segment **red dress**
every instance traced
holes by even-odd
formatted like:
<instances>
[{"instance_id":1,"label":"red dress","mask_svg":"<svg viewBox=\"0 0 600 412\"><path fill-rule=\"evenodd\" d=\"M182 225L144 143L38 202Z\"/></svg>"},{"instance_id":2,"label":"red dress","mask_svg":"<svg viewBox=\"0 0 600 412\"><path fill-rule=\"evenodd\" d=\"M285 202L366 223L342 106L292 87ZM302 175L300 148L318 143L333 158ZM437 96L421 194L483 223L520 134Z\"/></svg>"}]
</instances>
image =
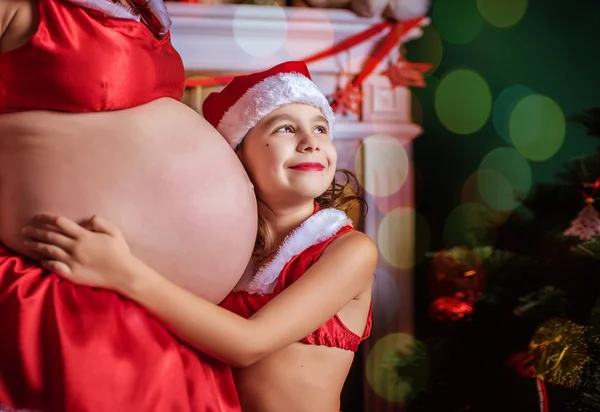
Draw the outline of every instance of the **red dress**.
<instances>
[{"instance_id":1,"label":"red dress","mask_svg":"<svg viewBox=\"0 0 600 412\"><path fill-rule=\"evenodd\" d=\"M331 208L320 210L315 204L315 213L304 222L286 238L272 260L263 266L252 276L245 276L236 288L220 305L244 317L249 318L284 290L300 278L319 258L327 246L333 241L344 234L354 230L349 219L344 212ZM306 337L300 340L301 343L328 346L355 352L361 342L369 336L372 322L370 309L368 316L366 326L362 336L355 333L346 327L337 315Z\"/></svg>"},{"instance_id":2,"label":"red dress","mask_svg":"<svg viewBox=\"0 0 600 412\"><path fill-rule=\"evenodd\" d=\"M173 336L141 307L111 292L74 285L43 269L34 262L0 246L0 405L52 412L237 412L241 410L229 367L193 350ZM83 112L127 109L163 97L180 98L183 92L184 76L182 61L167 37L159 41L142 22L106 16L97 10L85 9L66 0L39 0L40 14L39 28L31 40L20 48L0 55L0 113L40 109Z\"/></svg>"}]
</instances>

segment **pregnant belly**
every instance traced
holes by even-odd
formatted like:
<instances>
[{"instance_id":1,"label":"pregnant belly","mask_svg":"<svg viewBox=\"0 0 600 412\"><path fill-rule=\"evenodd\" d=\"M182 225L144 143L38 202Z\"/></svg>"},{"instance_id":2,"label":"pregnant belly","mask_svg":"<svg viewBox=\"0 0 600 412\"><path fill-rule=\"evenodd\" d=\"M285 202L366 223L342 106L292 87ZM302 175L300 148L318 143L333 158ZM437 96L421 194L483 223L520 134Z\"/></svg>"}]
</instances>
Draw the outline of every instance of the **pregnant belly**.
<instances>
[{"instance_id":1,"label":"pregnant belly","mask_svg":"<svg viewBox=\"0 0 600 412\"><path fill-rule=\"evenodd\" d=\"M13 250L24 254L20 229L36 213L46 211L65 215L76 220L83 220L95 214L105 216L120 227L135 254L169 279L189 290L214 302L220 301L233 287L241 276L251 253L256 233L256 205L250 182L237 157L220 135L196 113L178 102L165 99L137 108L119 112L86 114L61 114L45 112L35 112L0 116L0 241Z\"/></svg>"}]
</instances>

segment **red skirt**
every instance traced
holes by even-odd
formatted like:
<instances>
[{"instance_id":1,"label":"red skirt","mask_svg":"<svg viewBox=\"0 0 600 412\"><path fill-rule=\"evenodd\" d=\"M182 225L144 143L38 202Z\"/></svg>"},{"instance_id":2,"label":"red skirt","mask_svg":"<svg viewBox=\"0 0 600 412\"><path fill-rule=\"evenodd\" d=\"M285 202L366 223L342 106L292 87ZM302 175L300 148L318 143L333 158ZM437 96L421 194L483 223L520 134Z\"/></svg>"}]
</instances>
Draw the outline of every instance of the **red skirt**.
<instances>
[{"instance_id":1,"label":"red skirt","mask_svg":"<svg viewBox=\"0 0 600 412\"><path fill-rule=\"evenodd\" d=\"M230 368L226 365L193 350L178 340L140 307L112 292L75 285L37 266L31 261L9 251L0 245L0 405L52 412L103 412L107 411L120 412L237 412L241 411Z\"/></svg>"}]
</instances>

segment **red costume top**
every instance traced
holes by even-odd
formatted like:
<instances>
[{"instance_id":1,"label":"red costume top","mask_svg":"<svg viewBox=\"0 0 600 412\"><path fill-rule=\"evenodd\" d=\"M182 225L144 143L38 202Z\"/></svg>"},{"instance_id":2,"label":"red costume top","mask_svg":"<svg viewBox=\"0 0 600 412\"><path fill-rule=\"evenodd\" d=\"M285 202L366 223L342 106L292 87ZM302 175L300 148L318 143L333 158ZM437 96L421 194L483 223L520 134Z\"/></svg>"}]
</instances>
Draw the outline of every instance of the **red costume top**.
<instances>
[{"instance_id":1,"label":"red costume top","mask_svg":"<svg viewBox=\"0 0 600 412\"><path fill-rule=\"evenodd\" d=\"M75 285L44 269L34 262L0 245L0 410L7 406L45 412L130 412L134 411L221 412L240 412L241 408L229 366L196 351L168 332L165 327L138 305L111 292ZM126 14L126 10L106 0L39 0L40 22L36 33L23 47L0 54L0 112L44 109L80 112L126 109L163 97L181 98L184 86L184 74L181 59L170 43L168 34L159 41L144 23L131 16L106 16L110 9Z\"/></svg>"},{"instance_id":2,"label":"red costume top","mask_svg":"<svg viewBox=\"0 0 600 412\"><path fill-rule=\"evenodd\" d=\"M182 60L171 44L168 34L159 41L142 22L132 19L110 16L99 10L80 6L68 0L39 0L39 25L33 37L23 46L0 54L0 113L34 110L53 110L71 112L94 112L127 109L147 103L162 97L170 97L179 101L183 94L185 77ZM104 0L98 0L114 7L118 7ZM82 3L95 3L88 0Z\"/></svg>"},{"instance_id":3,"label":"red costume top","mask_svg":"<svg viewBox=\"0 0 600 412\"><path fill-rule=\"evenodd\" d=\"M300 278L319 258L326 247L334 240L344 234L354 230L350 220L344 212L331 208L319 210L316 204L314 214L304 222L285 239L273 259L259 269L250 279L245 275L242 281L230 295L222 302L221 306L248 319L276 296ZM352 351L356 351L361 341L369 336L372 322L370 309L363 335L359 336L344 325L337 314L327 322L299 342L307 344L328 346Z\"/></svg>"}]
</instances>

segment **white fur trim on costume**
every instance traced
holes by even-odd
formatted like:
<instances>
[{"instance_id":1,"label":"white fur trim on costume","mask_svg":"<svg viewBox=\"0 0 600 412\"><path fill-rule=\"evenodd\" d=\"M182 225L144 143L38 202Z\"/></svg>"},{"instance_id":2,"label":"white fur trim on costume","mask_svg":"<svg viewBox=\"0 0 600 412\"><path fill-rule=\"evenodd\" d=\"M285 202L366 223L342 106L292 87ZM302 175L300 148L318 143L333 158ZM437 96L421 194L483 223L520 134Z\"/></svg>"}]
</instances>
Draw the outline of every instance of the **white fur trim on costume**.
<instances>
[{"instance_id":1,"label":"white fur trim on costume","mask_svg":"<svg viewBox=\"0 0 600 412\"><path fill-rule=\"evenodd\" d=\"M82 7L98 11L103 13L106 15L117 18L140 21L140 17L127 7L113 3L107 0L67 0L70 2L78 5Z\"/></svg>"},{"instance_id":2,"label":"white fur trim on costume","mask_svg":"<svg viewBox=\"0 0 600 412\"><path fill-rule=\"evenodd\" d=\"M311 216L296 229L288 235L273 258L266 264L259 269L254 276L247 284L236 286L236 290L241 290L253 294L268 294L272 292L281 272L284 267L291 259L310 247L326 240L334 236L343 226L352 225L352 222L345 213L339 210L331 208L327 208L319 211Z\"/></svg>"},{"instance_id":3,"label":"white fur trim on costume","mask_svg":"<svg viewBox=\"0 0 600 412\"><path fill-rule=\"evenodd\" d=\"M308 104L320 109L329 122L330 136L334 125L334 115L328 100L317 86L309 79L300 73L282 73L267 78L251 88L234 104L227 111L219 123L217 129L226 139L234 149L243 139L247 132L272 111L287 104L298 103Z\"/></svg>"}]
</instances>

